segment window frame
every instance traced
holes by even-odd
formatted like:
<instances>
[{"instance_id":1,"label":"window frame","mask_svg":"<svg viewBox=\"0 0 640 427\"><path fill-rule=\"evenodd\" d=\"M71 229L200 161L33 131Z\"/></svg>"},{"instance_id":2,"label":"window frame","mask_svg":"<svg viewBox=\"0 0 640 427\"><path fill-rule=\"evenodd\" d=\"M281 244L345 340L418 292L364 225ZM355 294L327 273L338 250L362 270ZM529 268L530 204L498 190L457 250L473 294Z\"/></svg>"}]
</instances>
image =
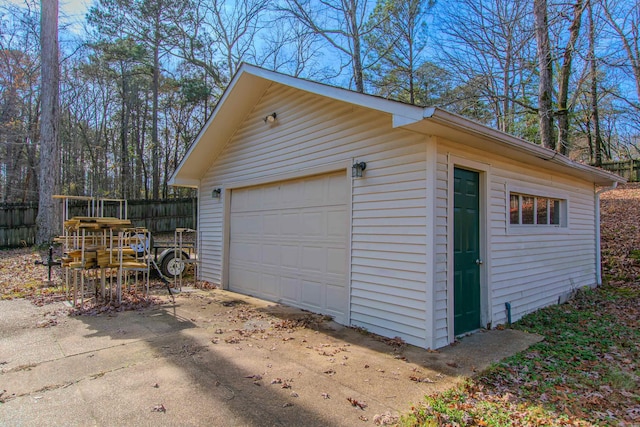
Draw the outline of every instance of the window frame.
<instances>
[{"instance_id":1,"label":"window frame","mask_svg":"<svg viewBox=\"0 0 640 427\"><path fill-rule=\"evenodd\" d=\"M568 194L543 188L528 187L524 187L512 185L506 185L506 224L507 234L530 234L553 233L568 233L570 229L569 219L568 215L569 211L569 199ZM551 220L551 213L549 207L554 201L558 201L558 224L537 224L538 215L537 204L539 199L547 199L547 221ZM533 197L533 210L532 214L534 223L530 224L522 224L522 197ZM511 201L512 195L519 195L518 208L519 224L511 224Z\"/></svg>"}]
</instances>

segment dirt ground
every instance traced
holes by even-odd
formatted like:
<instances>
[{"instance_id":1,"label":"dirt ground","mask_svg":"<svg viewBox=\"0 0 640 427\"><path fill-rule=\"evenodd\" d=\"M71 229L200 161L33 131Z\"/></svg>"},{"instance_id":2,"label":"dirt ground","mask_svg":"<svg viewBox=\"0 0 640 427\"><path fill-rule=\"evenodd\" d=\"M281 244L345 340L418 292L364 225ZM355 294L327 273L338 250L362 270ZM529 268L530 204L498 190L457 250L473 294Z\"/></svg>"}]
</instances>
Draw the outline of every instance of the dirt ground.
<instances>
[{"instance_id":1,"label":"dirt ground","mask_svg":"<svg viewBox=\"0 0 640 427\"><path fill-rule=\"evenodd\" d=\"M68 303L56 302L38 306L25 299L0 301L0 424L10 426L119 426L144 425L219 426L382 425L394 424L400 414L405 413L427 393L448 388L491 363L522 350L539 340L539 336L511 330L478 332L440 351L430 351L406 345L399 339L384 339L356 329L343 327L321 316L221 290L198 290L185 288L172 302L160 288L154 305L131 311L92 310L80 315L68 315L71 309Z\"/></svg>"}]
</instances>

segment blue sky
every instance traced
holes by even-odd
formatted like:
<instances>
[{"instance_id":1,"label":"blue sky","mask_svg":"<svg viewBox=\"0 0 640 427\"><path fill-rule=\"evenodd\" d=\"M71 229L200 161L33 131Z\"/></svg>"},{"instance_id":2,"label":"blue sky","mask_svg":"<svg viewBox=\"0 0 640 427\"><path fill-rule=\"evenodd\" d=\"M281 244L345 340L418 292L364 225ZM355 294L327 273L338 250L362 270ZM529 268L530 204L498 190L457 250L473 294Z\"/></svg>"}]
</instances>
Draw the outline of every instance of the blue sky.
<instances>
[{"instance_id":1,"label":"blue sky","mask_svg":"<svg viewBox=\"0 0 640 427\"><path fill-rule=\"evenodd\" d=\"M86 13L88 9L93 2L93 0L59 0L60 15L61 21L72 21L83 20ZM26 0L8 0L8 2L18 5L24 5Z\"/></svg>"},{"instance_id":2,"label":"blue sky","mask_svg":"<svg viewBox=\"0 0 640 427\"><path fill-rule=\"evenodd\" d=\"M93 2L93 0L59 0L60 16L60 23L75 23L74 27L81 27L85 16L89 8Z\"/></svg>"},{"instance_id":3,"label":"blue sky","mask_svg":"<svg viewBox=\"0 0 640 427\"><path fill-rule=\"evenodd\" d=\"M75 15L84 16L88 8L93 1L91 0L59 0L60 8L61 12L63 12L69 15Z\"/></svg>"}]
</instances>

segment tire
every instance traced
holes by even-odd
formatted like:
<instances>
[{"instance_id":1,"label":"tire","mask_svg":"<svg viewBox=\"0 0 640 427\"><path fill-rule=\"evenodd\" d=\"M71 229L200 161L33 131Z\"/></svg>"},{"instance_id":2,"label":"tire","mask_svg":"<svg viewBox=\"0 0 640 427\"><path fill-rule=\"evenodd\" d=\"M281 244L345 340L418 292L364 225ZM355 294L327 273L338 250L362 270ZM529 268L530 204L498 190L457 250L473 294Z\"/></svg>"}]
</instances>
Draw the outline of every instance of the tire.
<instances>
[{"instance_id":1,"label":"tire","mask_svg":"<svg viewBox=\"0 0 640 427\"><path fill-rule=\"evenodd\" d=\"M134 242L130 243L130 247L136 252L138 256L142 256L150 252L150 250L153 246L153 238L145 239L145 234L136 234L135 236L136 240Z\"/></svg>"},{"instance_id":2,"label":"tire","mask_svg":"<svg viewBox=\"0 0 640 427\"><path fill-rule=\"evenodd\" d=\"M173 278L177 277L184 272L185 268L185 263L181 261L188 258L183 252L180 257L176 258L174 251L169 251L163 258L160 267L161 272L164 276L169 278Z\"/></svg>"}]
</instances>

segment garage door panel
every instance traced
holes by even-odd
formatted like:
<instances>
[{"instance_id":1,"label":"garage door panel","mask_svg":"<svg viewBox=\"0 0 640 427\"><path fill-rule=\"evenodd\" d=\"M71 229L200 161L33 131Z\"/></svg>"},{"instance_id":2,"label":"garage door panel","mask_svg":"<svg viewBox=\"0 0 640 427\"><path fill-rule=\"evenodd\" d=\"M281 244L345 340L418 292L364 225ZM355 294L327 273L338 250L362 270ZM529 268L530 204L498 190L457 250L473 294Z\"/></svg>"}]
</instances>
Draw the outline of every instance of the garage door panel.
<instances>
[{"instance_id":1,"label":"garage door panel","mask_svg":"<svg viewBox=\"0 0 640 427\"><path fill-rule=\"evenodd\" d=\"M283 301L294 304L300 300L299 291L299 281L292 277L282 277L280 290L281 294L280 296Z\"/></svg>"},{"instance_id":2,"label":"garage door panel","mask_svg":"<svg viewBox=\"0 0 640 427\"><path fill-rule=\"evenodd\" d=\"M325 271L326 262L325 249L320 247L308 247L304 246L302 249L302 263L301 267L305 272L309 272L321 274Z\"/></svg>"},{"instance_id":3,"label":"garage door panel","mask_svg":"<svg viewBox=\"0 0 640 427\"><path fill-rule=\"evenodd\" d=\"M230 247L230 254L234 261L239 262L251 262L255 263L260 261L261 255L261 250L260 245L256 243L238 242L234 242Z\"/></svg>"},{"instance_id":4,"label":"garage door panel","mask_svg":"<svg viewBox=\"0 0 640 427\"><path fill-rule=\"evenodd\" d=\"M309 206L322 206L327 202L327 198L325 193L326 187L326 181L323 181L316 179L305 180L303 186L303 197L304 205Z\"/></svg>"},{"instance_id":5,"label":"garage door panel","mask_svg":"<svg viewBox=\"0 0 640 427\"><path fill-rule=\"evenodd\" d=\"M262 263L268 266L280 267L280 246L273 244L264 244L261 249L262 255Z\"/></svg>"},{"instance_id":6,"label":"garage door panel","mask_svg":"<svg viewBox=\"0 0 640 427\"><path fill-rule=\"evenodd\" d=\"M279 294L279 283L280 281L279 276L271 274L262 274L261 276L260 289L261 293L271 298L277 298Z\"/></svg>"},{"instance_id":7,"label":"garage door panel","mask_svg":"<svg viewBox=\"0 0 640 427\"><path fill-rule=\"evenodd\" d=\"M347 253L345 248L327 248L326 267L326 272L336 274L341 277L346 275L347 259Z\"/></svg>"},{"instance_id":8,"label":"garage door panel","mask_svg":"<svg viewBox=\"0 0 640 427\"><path fill-rule=\"evenodd\" d=\"M282 256L281 257L281 267L287 267L296 269L299 268L299 250L298 245L294 246L283 245L280 247Z\"/></svg>"},{"instance_id":9,"label":"garage door panel","mask_svg":"<svg viewBox=\"0 0 640 427\"><path fill-rule=\"evenodd\" d=\"M272 236L276 237L280 235L281 231L281 215L277 214L265 214L262 218L262 231L264 236Z\"/></svg>"},{"instance_id":10,"label":"garage door panel","mask_svg":"<svg viewBox=\"0 0 640 427\"><path fill-rule=\"evenodd\" d=\"M348 296L344 287L340 286L336 286L328 285L326 288L326 305L328 309L339 313L343 313L346 309L346 303Z\"/></svg>"},{"instance_id":11,"label":"garage door panel","mask_svg":"<svg viewBox=\"0 0 640 427\"><path fill-rule=\"evenodd\" d=\"M229 286L231 290L248 293L254 296L285 303L318 312L333 315L339 323L347 320L348 297L347 274L348 190L346 174L340 173L271 184L249 189L233 189L231 196Z\"/></svg>"},{"instance_id":12,"label":"garage door panel","mask_svg":"<svg viewBox=\"0 0 640 427\"><path fill-rule=\"evenodd\" d=\"M250 214L244 213L239 213L231 216L230 227L236 231L236 237L245 236L253 236L254 238L261 235L262 224L262 220L261 216L257 215Z\"/></svg>"},{"instance_id":13,"label":"garage door panel","mask_svg":"<svg viewBox=\"0 0 640 427\"><path fill-rule=\"evenodd\" d=\"M261 188L249 188L247 191L247 198L246 202L245 209L251 211L255 211L259 209L263 204L263 196L264 188L260 187Z\"/></svg>"},{"instance_id":14,"label":"garage door panel","mask_svg":"<svg viewBox=\"0 0 640 427\"><path fill-rule=\"evenodd\" d=\"M301 228L300 225L300 216L297 211L292 213L288 212L280 214L280 228L282 236L299 236Z\"/></svg>"},{"instance_id":15,"label":"garage door panel","mask_svg":"<svg viewBox=\"0 0 640 427\"><path fill-rule=\"evenodd\" d=\"M326 287L320 282L316 282L305 280L301 281L301 302L309 306L320 308L324 305L324 290Z\"/></svg>"},{"instance_id":16,"label":"garage door panel","mask_svg":"<svg viewBox=\"0 0 640 427\"><path fill-rule=\"evenodd\" d=\"M326 228L326 224L324 218L323 212L302 212L302 236L307 237L322 237L323 233Z\"/></svg>"},{"instance_id":17,"label":"garage door panel","mask_svg":"<svg viewBox=\"0 0 640 427\"><path fill-rule=\"evenodd\" d=\"M230 271L230 282L233 281L241 292L249 293L257 291L260 281L260 275L258 272L250 270L246 268L237 268Z\"/></svg>"},{"instance_id":18,"label":"garage door panel","mask_svg":"<svg viewBox=\"0 0 640 427\"><path fill-rule=\"evenodd\" d=\"M248 191L245 189L239 189L237 190L233 190L233 205L231 208L231 212L240 211L246 211L247 207L248 199Z\"/></svg>"},{"instance_id":19,"label":"garage door panel","mask_svg":"<svg viewBox=\"0 0 640 427\"><path fill-rule=\"evenodd\" d=\"M327 191L328 195L327 196L329 205L339 205L348 199L348 187L345 183L345 176L335 175L328 178L327 183Z\"/></svg>"},{"instance_id":20,"label":"garage door panel","mask_svg":"<svg viewBox=\"0 0 640 427\"><path fill-rule=\"evenodd\" d=\"M296 181L288 181L290 182L285 182L272 187L278 191L278 198L277 196L278 205L274 208L294 208L298 205L301 198L301 189L299 183Z\"/></svg>"},{"instance_id":21,"label":"garage door panel","mask_svg":"<svg viewBox=\"0 0 640 427\"><path fill-rule=\"evenodd\" d=\"M280 192L277 187L263 187L261 195L264 200L257 206L252 206L253 209L271 209L279 207L280 201L278 199Z\"/></svg>"},{"instance_id":22,"label":"garage door panel","mask_svg":"<svg viewBox=\"0 0 640 427\"><path fill-rule=\"evenodd\" d=\"M333 236L342 238L345 233L345 225L347 224L348 218L347 212L344 210L329 210L326 214L327 224L328 236Z\"/></svg>"}]
</instances>

